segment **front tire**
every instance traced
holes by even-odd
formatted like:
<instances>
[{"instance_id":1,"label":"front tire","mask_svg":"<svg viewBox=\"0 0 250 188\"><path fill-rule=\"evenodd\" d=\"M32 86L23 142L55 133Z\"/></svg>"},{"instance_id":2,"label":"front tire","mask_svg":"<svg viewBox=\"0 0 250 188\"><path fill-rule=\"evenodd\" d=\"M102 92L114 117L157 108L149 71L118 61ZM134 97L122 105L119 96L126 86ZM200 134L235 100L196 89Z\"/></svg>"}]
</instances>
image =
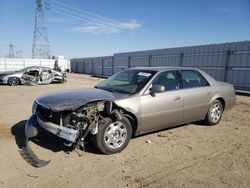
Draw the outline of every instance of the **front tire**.
<instances>
[{"instance_id":1,"label":"front tire","mask_svg":"<svg viewBox=\"0 0 250 188\"><path fill-rule=\"evenodd\" d=\"M20 79L16 77L10 77L8 80L8 85L12 86L16 86L20 84Z\"/></svg>"},{"instance_id":2,"label":"front tire","mask_svg":"<svg viewBox=\"0 0 250 188\"><path fill-rule=\"evenodd\" d=\"M132 135L132 130L130 122L126 117L122 117L124 118L120 120L113 120L109 118L105 118L99 121L98 133L94 136L94 143L98 150L99 149L102 153L107 154L111 154L116 153L121 151L127 146Z\"/></svg>"},{"instance_id":3,"label":"front tire","mask_svg":"<svg viewBox=\"0 0 250 188\"><path fill-rule=\"evenodd\" d=\"M223 110L223 106L221 102L219 100L215 100L210 106L207 114L205 119L205 123L208 125L215 125L219 123L222 117Z\"/></svg>"}]
</instances>

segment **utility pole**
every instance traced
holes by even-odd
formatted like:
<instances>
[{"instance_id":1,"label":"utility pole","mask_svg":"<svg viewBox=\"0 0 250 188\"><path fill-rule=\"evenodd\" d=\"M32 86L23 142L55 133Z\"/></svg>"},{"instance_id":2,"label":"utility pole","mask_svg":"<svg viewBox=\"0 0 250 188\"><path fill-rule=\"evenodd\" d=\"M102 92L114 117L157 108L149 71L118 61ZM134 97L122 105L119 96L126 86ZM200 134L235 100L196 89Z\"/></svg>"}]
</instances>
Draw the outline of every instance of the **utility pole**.
<instances>
[{"instance_id":1,"label":"utility pole","mask_svg":"<svg viewBox=\"0 0 250 188\"><path fill-rule=\"evenodd\" d=\"M32 58L41 58L45 59L50 58L50 47L48 37L47 28L45 24L44 13L44 0L36 0L35 20L34 32L33 37L32 54Z\"/></svg>"}]
</instances>

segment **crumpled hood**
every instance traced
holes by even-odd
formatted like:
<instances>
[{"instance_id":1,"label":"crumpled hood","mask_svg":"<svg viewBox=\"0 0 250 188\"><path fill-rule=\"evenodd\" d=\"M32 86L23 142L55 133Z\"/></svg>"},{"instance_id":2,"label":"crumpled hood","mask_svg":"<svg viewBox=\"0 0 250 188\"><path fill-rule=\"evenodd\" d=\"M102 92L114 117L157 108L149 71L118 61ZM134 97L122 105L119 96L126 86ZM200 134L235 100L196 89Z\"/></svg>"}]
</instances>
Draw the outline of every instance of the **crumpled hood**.
<instances>
[{"instance_id":1,"label":"crumpled hood","mask_svg":"<svg viewBox=\"0 0 250 188\"><path fill-rule=\"evenodd\" d=\"M125 95L121 94L115 94L111 92L95 88L87 88L85 89L80 89L68 90L61 92L55 92L47 94L44 95L36 99L37 103L52 110L53 111L75 110L84 105L90 102L104 100L114 100L118 98Z\"/></svg>"}]
</instances>

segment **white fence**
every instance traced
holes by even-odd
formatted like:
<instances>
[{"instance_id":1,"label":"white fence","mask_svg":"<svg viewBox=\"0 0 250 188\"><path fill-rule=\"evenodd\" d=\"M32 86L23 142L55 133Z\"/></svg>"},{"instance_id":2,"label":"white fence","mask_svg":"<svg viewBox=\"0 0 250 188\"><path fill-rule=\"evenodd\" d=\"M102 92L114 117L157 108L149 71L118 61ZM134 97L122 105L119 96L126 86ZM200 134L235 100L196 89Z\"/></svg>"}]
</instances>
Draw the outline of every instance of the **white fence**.
<instances>
[{"instance_id":1,"label":"white fence","mask_svg":"<svg viewBox=\"0 0 250 188\"><path fill-rule=\"evenodd\" d=\"M53 59L18 59L4 58L0 58L0 72L7 71L12 71L21 69L25 67L34 66L41 66L45 67L54 68L55 60ZM58 64L61 69L64 70L70 69L70 62L67 60L58 60Z\"/></svg>"}]
</instances>

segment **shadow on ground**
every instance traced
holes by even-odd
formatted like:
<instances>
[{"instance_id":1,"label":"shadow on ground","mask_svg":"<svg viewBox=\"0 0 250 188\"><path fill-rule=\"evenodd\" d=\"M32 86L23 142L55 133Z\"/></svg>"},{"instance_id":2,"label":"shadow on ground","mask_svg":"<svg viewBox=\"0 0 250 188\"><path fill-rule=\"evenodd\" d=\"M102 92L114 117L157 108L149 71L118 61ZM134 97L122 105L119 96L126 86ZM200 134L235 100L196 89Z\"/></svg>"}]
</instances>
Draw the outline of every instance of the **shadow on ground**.
<instances>
[{"instance_id":1,"label":"shadow on ground","mask_svg":"<svg viewBox=\"0 0 250 188\"><path fill-rule=\"evenodd\" d=\"M61 140L60 140L56 137L41 129L39 129L39 133L37 137L31 139L30 141L43 148L56 152L65 151L63 152L69 153L75 149L72 147L67 147L63 144ZM16 143L19 149L21 149L26 146L25 139L25 125L27 120L24 120L19 122L12 126L11 131L11 132L13 136L14 134ZM90 141L86 143L86 146L83 152L86 152L96 154L103 154L97 150L92 141L91 138L89 138L85 139ZM189 124L184 124L182 125L177 126L170 128L164 129L157 131L149 133L134 137L136 139L149 134L160 132L166 130L176 129L185 126ZM200 121L198 122L193 122L193 124L200 126L205 126L207 125Z\"/></svg>"},{"instance_id":2,"label":"shadow on ground","mask_svg":"<svg viewBox=\"0 0 250 188\"><path fill-rule=\"evenodd\" d=\"M22 120L11 127L11 131L12 135L16 136L15 137L15 140L18 147L20 149L25 146L25 125L27 120Z\"/></svg>"}]
</instances>

